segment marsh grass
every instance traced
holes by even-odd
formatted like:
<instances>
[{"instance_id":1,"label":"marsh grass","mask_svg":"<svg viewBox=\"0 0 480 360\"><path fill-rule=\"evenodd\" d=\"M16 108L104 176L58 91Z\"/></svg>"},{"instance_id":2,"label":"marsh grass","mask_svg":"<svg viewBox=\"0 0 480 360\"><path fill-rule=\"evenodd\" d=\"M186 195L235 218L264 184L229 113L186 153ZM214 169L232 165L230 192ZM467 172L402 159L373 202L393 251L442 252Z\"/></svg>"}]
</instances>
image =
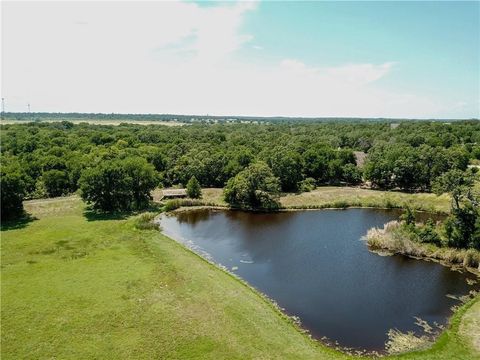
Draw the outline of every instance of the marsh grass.
<instances>
[{"instance_id":1,"label":"marsh grass","mask_svg":"<svg viewBox=\"0 0 480 360\"><path fill-rule=\"evenodd\" d=\"M156 222L154 220L156 216L156 213L148 212L141 214L134 218L134 225L136 229L141 230L160 230L160 225Z\"/></svg>"},{"instance_id":2,"label":"marsh grass","mask_svg":"<svg viewBox=\"0 0 480 360\"><path fill-rule=\"evenodd\" d=\"M204 201L206 200L197 199L193 199L188 198L184 199L173 199L166 202L165 203L163 207L163 211L167 212L172 211L178 209L182 207L198 207L202 206L217 207L225 207L218 204L219 203Z\"/></svg>"},{"instance_id":3,"label":"marsh grass","mask_svg":"<svg viewBox=\"0 0 480 360\"><path fill-rule=\"evenodd\" d=\"M416 335L412 332L402 332L397 329L392 329L387 333L388 338L386 346L387 353L392 355L421 350L426 349L431 346L432 342L431 338L425 335L419 336Z\"/></svg>"},{"instance_id":4,"label":"marsh grass","mask_svg":"<svg viewBox=\"0 0 480 360\"><path fill-rule=\"evenodd\" d=\"M443 247L439 247L435 245L422 243L412 240L410 235L403 228L400 222L396 221L392 221L385 224L383 228L373 228L368 231L365 238L369 247L374 250L386 250L393 253L397 253L418 258L427 258L439 261L448 265L455 265L480 270L480 251L473 249L460 249Z\"/></svg>"}]
</instances>

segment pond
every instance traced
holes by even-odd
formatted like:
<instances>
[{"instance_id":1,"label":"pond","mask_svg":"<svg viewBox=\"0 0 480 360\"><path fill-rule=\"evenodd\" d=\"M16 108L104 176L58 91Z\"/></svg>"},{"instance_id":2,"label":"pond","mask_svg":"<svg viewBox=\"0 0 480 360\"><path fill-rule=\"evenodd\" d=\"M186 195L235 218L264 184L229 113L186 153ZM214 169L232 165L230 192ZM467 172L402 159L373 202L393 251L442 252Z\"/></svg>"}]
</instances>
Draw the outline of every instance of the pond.
<instances>
[{"instance_id":1,"label":"pond","mask_svg":"<svg viewBox=\"0 0 480 360\"><path fill-rule=\"evenodd\" d=\"M276 301L288 314L298 316L303 326L316 338L325 337L345 347L383 352L389 329L421 333L422 329L414 323L417 316L431 324L445 325L452 312L451 307L459 302L446 295L463 295L468 293L472 286L467 284L466 278L474 276L457 272L433 262L415 260L402 256L381 256L369 251L366 245L361 239L372 226L381 226L388 221L398 218L398 211L389 210L361 209L260 213L203 209L183 212L173 216L162 216L160 222L165 234L187 245L211 260L224 266L244 279L254 287Z\"/></svg>"}]
</instances>

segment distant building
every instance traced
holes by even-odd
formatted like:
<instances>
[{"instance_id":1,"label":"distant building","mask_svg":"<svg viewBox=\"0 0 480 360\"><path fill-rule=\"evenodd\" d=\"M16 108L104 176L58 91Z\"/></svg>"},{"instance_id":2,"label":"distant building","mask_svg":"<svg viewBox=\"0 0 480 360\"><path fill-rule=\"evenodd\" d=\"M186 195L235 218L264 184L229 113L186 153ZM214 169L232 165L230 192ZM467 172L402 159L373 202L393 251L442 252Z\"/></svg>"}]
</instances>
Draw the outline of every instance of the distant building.
<instances>
[{"instance_id":1,"label":"distant building","mask_svg":"<svg viewBox=\"0 0 480 360\"><path fill-rule=\"evenodd\" d=\"M365 152L359 151L354 151L354 155L356 160L356 163L357 167L363 167L367 155Z\"/></svg>"},{"instance_id":2,"label":"distant building","mask_svg":"<svg viewBox=\"0 0 480 360\"><path fill-rule=\"evenodd\" d=\"M186 189L165 189L163 190L162 191L162 195L161 199L168 199L179 198L183 198L187 197Z\"/></svg>"}]
</instances>

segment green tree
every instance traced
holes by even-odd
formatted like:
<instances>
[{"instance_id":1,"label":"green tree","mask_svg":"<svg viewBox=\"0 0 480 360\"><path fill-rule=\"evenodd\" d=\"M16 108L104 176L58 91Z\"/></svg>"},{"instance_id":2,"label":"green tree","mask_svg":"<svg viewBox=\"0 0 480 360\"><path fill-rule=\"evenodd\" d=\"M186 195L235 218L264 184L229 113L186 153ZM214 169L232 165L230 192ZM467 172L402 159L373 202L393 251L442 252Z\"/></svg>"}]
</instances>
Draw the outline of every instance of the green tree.
<instances>
[{"instance_id":1,"label":"green tree","mask_svg":"<svg viewBox=\"0 0 480 360\"><path fill-rule=\"evenodd\" d=\"M439 176L433 183L432 190L438 195L447 192L451 194L452 198L452 208L456 209L460 208L462 200L468 200L473 201L473 196L474 174L471 172L465 172L458 169L452 169Z\"/></svg>"},{"instance_id":2,"label":"green tree","mask_svg":"<svg viewBox=\"0 0 480 360\"><path fill-rule=\"evenodd\" d=\"M147 163L145 159L137 157L133 157L124 159L100 162L97 166L84 170L80 179L80 183L81 195L84 200L92 204L94 208L107 212L140 209L146 207L151 199L150 191L154 189L157 184L157 178L153 165Z\"/></svg>"},{"instance_id":3,"label":"green tree","mask_svg":"<svg viewBox=\"0 0 480 360\"><path fill-rule=\"evenodd\" d=\"M405 209L405 211L401 216L401 220L403 220L407 226L415 226L415 213L408 205Z\"/></svg>"},{"instance_id":4,"label":"green tree","mask_svg":"<svg viewBox=\"0 0 480 360\"><path fill-rule=\"evenodd\" d=\"M348 184L358 184L362 182L362 172L356 165L349 163L347 163L347 164L343 166L342 173L342 179Z\"/></svg>"},{"instance_id":5,"label":"green tree","mask_svg":"<svg viewBox=\"0 0 480 360\"><path fill-rule=\"evenodd\" d=\"M19 217L23 214L23 200L25 193L25 184L21 172L17 169L2 166L0 179L1 209L1 220L7 220Z\"/></svg>"},{"instance_id":6,"label":"green tree","mask_svg":"<svg viewBox=\"0 0 480 360\"><path fill-rule=\"evenodd\" d=\"M335 154L333 150L329 147L325 145L321 145L308 148L302 155L304 167L304 172L306 177L311 177L318 181L319 183L328 182L329 178L329 162L335 158Z\"/></svg>"},{"instance_id":7,"label":"green tree","mask_svg":"<svg viewBox=\"0 0 480 360\"><path fill-rule=\"evenodd\" d=\"M307 178L299 182L298 188L300 192L309 192L315 189L316 187L316 183L315 179L311 178Z\"/></svg>"},{"instance_id":8,"label":"green tree","mask_svg":"<svg viewBox=\"0 0 480 360\"><path fill-rule=\"evenodd\" d=\"M282 191L296 191L298 186L298 182L302 180L302 161L301 157L298 153L282 148L274 148L271 156L269 157L267 162L275 176L279 178Z\"/></svg>"},{"instance_id":9,"label":"green tree","mask_svg":"<svg viewBox=\"0 0 480 360\"><path fill-rule=\"evenodd\" d=\"M186 188L186 190L188 197L196 199L201 198L202 192L201 194L201 189L200 184L196 178L195 176L192 176L188 182Z\"/></svg>"},{"instance_id":10,"label":"green tree","mask_svg":"<svg viewBox=\"0 0 480 360\"><path fill-rule=\"evenodd\" d=\"M43 172L42 178L43 182L47 195L50 197L54 197L63 195L69 193L69 187L70 183L68 175L66 172L54 169Z\"/></svg>"},{"instance_id":11,"label":"green tree","mask_svg":"<svg viewBox=\"0 0 480 360\"><path fill-rule=\"evenodd\" d=\"M233 206L248 209L273 209L279 206L277 198L280 190L280 183L278 178L274 176L272 171L263 161L252 164L229 180L224 191L224 197L227 203Z\"/></svg>"},{"instance_id":12,"label":"green tree","mask_svg":"<svg viewBox=\"0 0 480 360\"><path fill-rule=\"evenodd\" d=\"M418 240L419 239L418 234L418 230L417 225L415 221L416 220L415 216L415 212L407 205L405 209L405 210L400 217L401 222L402 220L402 225L403 229L409 233L412 237Z\"/></svg>"},{"instance_id":13,"label":"green tree","mask_svg":"<svg viewBox=\"0 0 480 360\"><path fill-rule=\"evenodd\" d=\"M478 241L479 227L479 222L478 220L480 216L478 209L474 207L472 203L465 203L464 205L453 210L452 214L446 219L444 227L449 246L460 248L480 248L480 244Z\"/></svg>"},{"instance_id":14,"label":"green tree","mask_svg":"<svg viewBox=\"0 0 480 360\"><path fill-rule=\"evenodd\" d=\"M371 149L367 157L364 167L364 175L367 180L371 181L372 185L377 186L381 188L387 188L391 187L393 172L391 164L386 160L381 150L374 149L374 150Z\"/></svg>"},{"instance_id":15,"label":"green tree","mask_svg":"<svg viewBox=\"0 0 480 360\"><path fill-rule=\"evenodd\" d=\"M471 247L480 249L480 209L480 200L478 194L475 194L474 189L475 175L472 171L463 172L457 169L454 169L447 172L437 179L433 187L438 194L445 192L449 192L452 197L451 215L445 220L444 229L449 245L458 248L467 248Z\"/></svg>"},{"instance_id":16,"label":"green tree","mask_svg":"<svg viewBox=\"0 0 480 360\"><path fill-rule=\"evenodd\" d=\"M441 239L436 229L435 223L434 223L432 219L428 219L424 226L420 227L418 231L418 237L420 241L420 242L427 243L431 243L437 246L441 246Z\"/></svg>"},{"instance_id":17,"label":"green tree","mask_svg":"<svg viewBox=\"0 0 480 360\"><path fill-rule=\"evenodd\" d=\"M151 192L158 184L158 178L154 166L148 163L144 158L138 157L128 157L121 162L127 175L131 182L131 186L132 200L130 206L131 209L144 209L150 202L151 198Z\"/></svg>"}]
</instances>

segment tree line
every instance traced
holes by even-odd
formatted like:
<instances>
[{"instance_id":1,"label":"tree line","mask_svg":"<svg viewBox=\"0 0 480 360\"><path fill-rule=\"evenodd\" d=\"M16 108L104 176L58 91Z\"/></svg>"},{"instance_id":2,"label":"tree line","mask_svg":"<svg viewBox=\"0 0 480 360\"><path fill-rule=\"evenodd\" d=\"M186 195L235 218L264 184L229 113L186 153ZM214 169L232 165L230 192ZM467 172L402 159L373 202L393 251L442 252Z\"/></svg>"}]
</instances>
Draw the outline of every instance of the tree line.
<instances>
[{"instance_id":1,"label":"tree line","mask_svg":"<svg viewBox=\"0 0 480 360\"><path fill-rule=\"evenodd\" d=\"M149 202L150 190L158 186L185 185L194 177L202 187L226 187L225 194L227 201L245 207L273 207L275 193L284 192L307 191L317 186L328 184L351 185L367 182L376 188L412 191L431 191L435 179L450 170L464 171L470 161L480 160L480 121L462 121L450 123L418 121L402 122L395 126L388 122L333 122L309 123L188 125L176 127L123 124L119 126L91 125L85 123L77 125L67 121L53 123L34 122L26 124L1 125L1 186L3 219L21 214L23 199L61 196L80 190L83 198L102 211L127 210L144 207ZM355 152L365 152L367 156L364 167L357 167Z\"/></svg>"},{"instance_id":2,"label":"tree line","mask_svg":"<svg viewBox=\"0 0 480 360\"><path fill-rule=\"evenodd\" d=\"M332 123L333 122L372 122L397 123L399 120L384 118L368 118L336 117L289 117L273 116L269 117L247 116L223 116L201 115L159 114L150 114L98 113L64 113L42 112L5 112L1 114L7 120L36 121L93 121L111 120L130 121L176 121L184 123L191 123L234 122L282 124L308 124L324 122ZM439 122L443 122L446 120L435 120ZM410 121L416 119L404 119ZM459 119L448 121L460 121Z\"/></svg>"}]
</instances>

